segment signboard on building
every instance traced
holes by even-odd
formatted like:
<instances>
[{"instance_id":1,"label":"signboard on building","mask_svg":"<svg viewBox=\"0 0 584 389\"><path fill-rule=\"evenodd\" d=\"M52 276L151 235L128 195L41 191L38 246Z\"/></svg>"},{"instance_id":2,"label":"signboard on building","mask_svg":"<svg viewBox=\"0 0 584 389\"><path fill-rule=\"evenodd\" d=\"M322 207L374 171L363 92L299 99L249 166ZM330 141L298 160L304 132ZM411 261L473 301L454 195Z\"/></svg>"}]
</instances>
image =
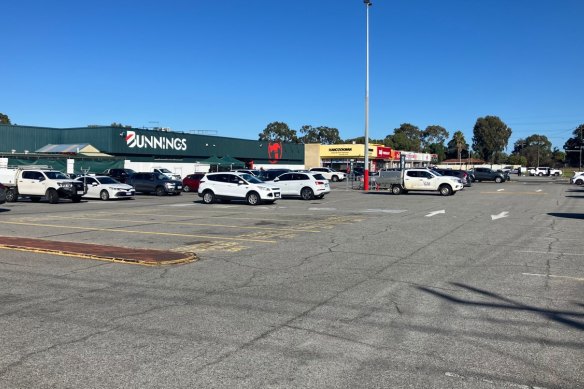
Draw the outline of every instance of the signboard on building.
<instances>
[{"instance_id":1,"label":"signboard on building","mask_svg":"<svg viewBox=\"0 0 584 389\"><path fill-rule=\"evenodd\" d=\"M354 144L342 144L338 145L320 145L320 157L323 158L355 158L364 157L364 145ZM369 157L375 157L375 151L373 147L369 147Z\"/></svg>"}]
</instances>

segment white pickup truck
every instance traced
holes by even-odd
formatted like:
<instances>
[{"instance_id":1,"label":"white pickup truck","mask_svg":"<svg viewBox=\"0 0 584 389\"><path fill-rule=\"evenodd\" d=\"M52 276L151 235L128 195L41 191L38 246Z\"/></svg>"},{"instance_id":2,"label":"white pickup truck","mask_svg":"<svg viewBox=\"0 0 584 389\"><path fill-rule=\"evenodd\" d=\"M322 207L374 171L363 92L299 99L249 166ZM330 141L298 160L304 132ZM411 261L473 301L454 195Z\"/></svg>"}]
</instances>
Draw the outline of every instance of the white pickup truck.
<instances>
[{"instance_id":1,"label":"white pickup truck","mask_svg":"<svg viewBox=\"0 0 584 389\"><path fill-rule=\"evenodd\" d=\"M70 199L74 202L79 202L85 193L85 189L82 182L69 179L64 173L45 167L33 166L21 166L13 168L4 168L0 169L0 181L6 188L6 202L16 202L19 197L29 197L31 201L38 202L44 195L51 204L58 203L60 198Z\"/></svg>"},{"instance_id":2,"label":"white pickup truck","mask_svg":"<svg viewBox=\"0 0 584 389\"><path fill-rule=\"evenodd\" d=\"M420 168L391 171L381 171L376 180L376 184L381 188L388 189L396 195L410 191L437 191L444 196L452 195L463 188L463 185L459 178L455 177L441 175L428 169Z\"/></svg>"}]
</instances>

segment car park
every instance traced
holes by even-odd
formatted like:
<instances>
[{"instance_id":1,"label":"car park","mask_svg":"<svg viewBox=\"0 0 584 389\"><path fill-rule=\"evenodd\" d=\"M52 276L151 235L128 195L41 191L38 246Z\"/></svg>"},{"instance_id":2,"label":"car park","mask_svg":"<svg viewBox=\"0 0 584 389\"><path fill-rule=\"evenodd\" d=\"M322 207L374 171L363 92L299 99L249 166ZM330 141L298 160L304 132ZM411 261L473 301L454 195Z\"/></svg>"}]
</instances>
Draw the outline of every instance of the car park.
<instances>
[{"instance_id":1,"label":"car park","mask_svg":"<svg viewBox=\"0 0 584 389\"><path fill-rule=\"evenodd\" d=\"M279 176L272 181L268 181L268 182L278 186L280 188L282 197L300 197L304 200L311 200L315 198L322 199L326 194L330 193L330 186L328 181L320 173L314 174L302 172L288 172Z\"/></svg>"},{"instance_id":2,"label":"car park","mask_svg":"<svg viewBox=\"0 0 584 389\"><path fill-rule=\"evenodd\" d=\"M82 182L86 187L87 191L83 198L94 198L106 201L111 199L122 198L132 198L135 194L135 189L130 185L121 183L108 176L82 176L84 177L79 177L75 180Z\"/></svg>"},{"instance_id":3,"label":"car park","mask_svg":"<svg viewBox=\"0 0 584 389\"><path fill-rule=\"evenodd\" d=\"M127 183L133 186L136 192L147 193L154 193L158 196L162 196L168 194L180 195L182 191L182 182L177 180L171 180L165 175L160 173L144 172L140 172L131 175Z\"/></svg>"},{"instance_id":4,"label":"car park","mask_svg":"<svg viewBox=\"0 0 584 389\"><path fill-rule=\"evenodd\" d=\"M126 183L130 176L134 174L136 172L135 171L131 169L119 168L114 168L110 169L106 169L102 174L102 175L107 176L109 176L113 178L117 181L121 183Z\"/></svg>"},{"instance_id":5,"label":"car park","mask_svg":"<svg viewBox=\"0 0 584 389\"><path fill-rule=\"evenodd\" d=\"M312 172L316 172L322 174L327 180L335 182L345 180L346 178L346 173L337 171L333 169L324 167L317 167L315 168L311 168L310 171Z\"/></svg>"},{"instance_id":6,"label":"car park","mask_svg":"<svg viewBox=\"0 0 584 389\"><path fill-rule=\"evenodd\" d=\"M505 182L510 180L509 174L501 171L496 171L492 169L484 167L476 167L473 171L475 178L476 182L487 181L493 181L497 183Z\"/></svg>"},{"instance_id":7,"label":"car park","mask_svg":"<svg viewBox=\"0 0 584 389\"><path fill-rule=\"evenodd\" d=\"M272 184L267 183L250 174L231 172L221 172L217 173L207 173L200 182L198 194L202 199L205 204L211 204L219 200L225 201L238 200L244 200L250 205L257 205L263 203L271 204L281 197L281 193L280 188Z\"/></svg>"},{"instance_id":8,"label":"car park","mask_svg":"<svg viewBox=\"0 0 584 389\"><path fill-rule=\"evenodd\" d=\"M193 174L187 175L182 181L183 187L183 191L188 192L197 192L199 187L200 181L205 175L205 173L195 173Z\"/></svg>"}]
</instances>

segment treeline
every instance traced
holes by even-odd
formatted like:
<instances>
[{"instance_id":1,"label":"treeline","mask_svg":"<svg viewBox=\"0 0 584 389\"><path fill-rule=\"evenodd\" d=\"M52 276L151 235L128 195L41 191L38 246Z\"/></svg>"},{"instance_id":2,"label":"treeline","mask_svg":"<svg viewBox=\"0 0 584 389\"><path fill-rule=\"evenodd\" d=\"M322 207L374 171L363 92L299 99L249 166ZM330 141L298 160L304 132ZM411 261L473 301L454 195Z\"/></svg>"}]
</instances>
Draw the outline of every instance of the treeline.
<instances>
[{"instance_id":1,"label":"treeline","mask_svg":"<svg viewBox=\"0 0 584 389\"><path fill-rule=\"evenodd\" d=\"M481 159L488 163L521 165L526 166L579 166L580 148L583 144L584 123L573 131L573 137L566 142L563 150L552 148L552 144L545 135L534 134L515 142L510 154L505 153L512 131L498 116L487 116L478 118L473 128L473 137L468 143L462 131L454 131L451 138L449 131L439 125L431 125L422 130L413 124L404 123L382 139L369 139L369 143L382 144L395 149L436 154L439 161L450 159ZM259 135L259 140L278 140L286 142L332 144L354 143L364 144L364 136L355 138L345 139L341 137L338 129L324 126L314 127L310 125L303 125L298 132L282 122L271 122Z\"/></svg>"}]
</instances>

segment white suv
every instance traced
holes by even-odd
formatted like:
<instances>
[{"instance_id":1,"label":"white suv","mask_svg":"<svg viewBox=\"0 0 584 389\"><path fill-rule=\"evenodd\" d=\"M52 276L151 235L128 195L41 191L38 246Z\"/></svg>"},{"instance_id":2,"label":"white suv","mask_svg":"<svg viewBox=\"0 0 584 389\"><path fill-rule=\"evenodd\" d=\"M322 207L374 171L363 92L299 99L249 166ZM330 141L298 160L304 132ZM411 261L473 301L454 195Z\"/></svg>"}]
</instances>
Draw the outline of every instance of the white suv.
<instances>
[{"instance_id":1,"label":"white suv","mask_svg":"<svg viewBox=\"0 0 584 389\"><path fill-rule=\"evenodd\" d=\"M574 174L572 178L571 176L570 182L573 184L580 185L578 186L584 185L584 172L574 172Z\"/></svg>"},{"instance_id":2,"label":"white suv","mask_svg":"<svg viewBox=\"0 0 584 389\"><path fill-rule=\"evenodd\" d=\"M347 174L343 172L339 172L333 169L329 168L321 167L317 167L319 168L312 168L311 167L310 172L322 174L327 180L335 182L345 180Z\"/></svg>"},{"instance_id":3,"label":"white suv","mask_svg":"<svg viewBox=\"0 0 584 389\"><path fill-rule=\"evenodd\" d=\"M311 200L315 198L322 199L326 194L330 193L330 187L329 183L320 173L292 172L288 172L279 176L272 181L265 181L278 185L281 189L281 196L289 196L300 197L304 200Z\"/></svg>"},{"instance_id":4,"label":"white suv","mask_svg":"<svg viewBox=\"0 0 584 389\"><path fill-rule=\"evenodd\" d=\"M271 184L265 183L254 176L250 174L233 172L223 172L221 173L208 173L200 180L200 184L198 190L198 194L203 200L204 204L209 204L214 203L217 199L222 200L244 200L250 205L257 205L261 203L273 203L282 196L279 188Z\"/></svg>"}]
</instances>

